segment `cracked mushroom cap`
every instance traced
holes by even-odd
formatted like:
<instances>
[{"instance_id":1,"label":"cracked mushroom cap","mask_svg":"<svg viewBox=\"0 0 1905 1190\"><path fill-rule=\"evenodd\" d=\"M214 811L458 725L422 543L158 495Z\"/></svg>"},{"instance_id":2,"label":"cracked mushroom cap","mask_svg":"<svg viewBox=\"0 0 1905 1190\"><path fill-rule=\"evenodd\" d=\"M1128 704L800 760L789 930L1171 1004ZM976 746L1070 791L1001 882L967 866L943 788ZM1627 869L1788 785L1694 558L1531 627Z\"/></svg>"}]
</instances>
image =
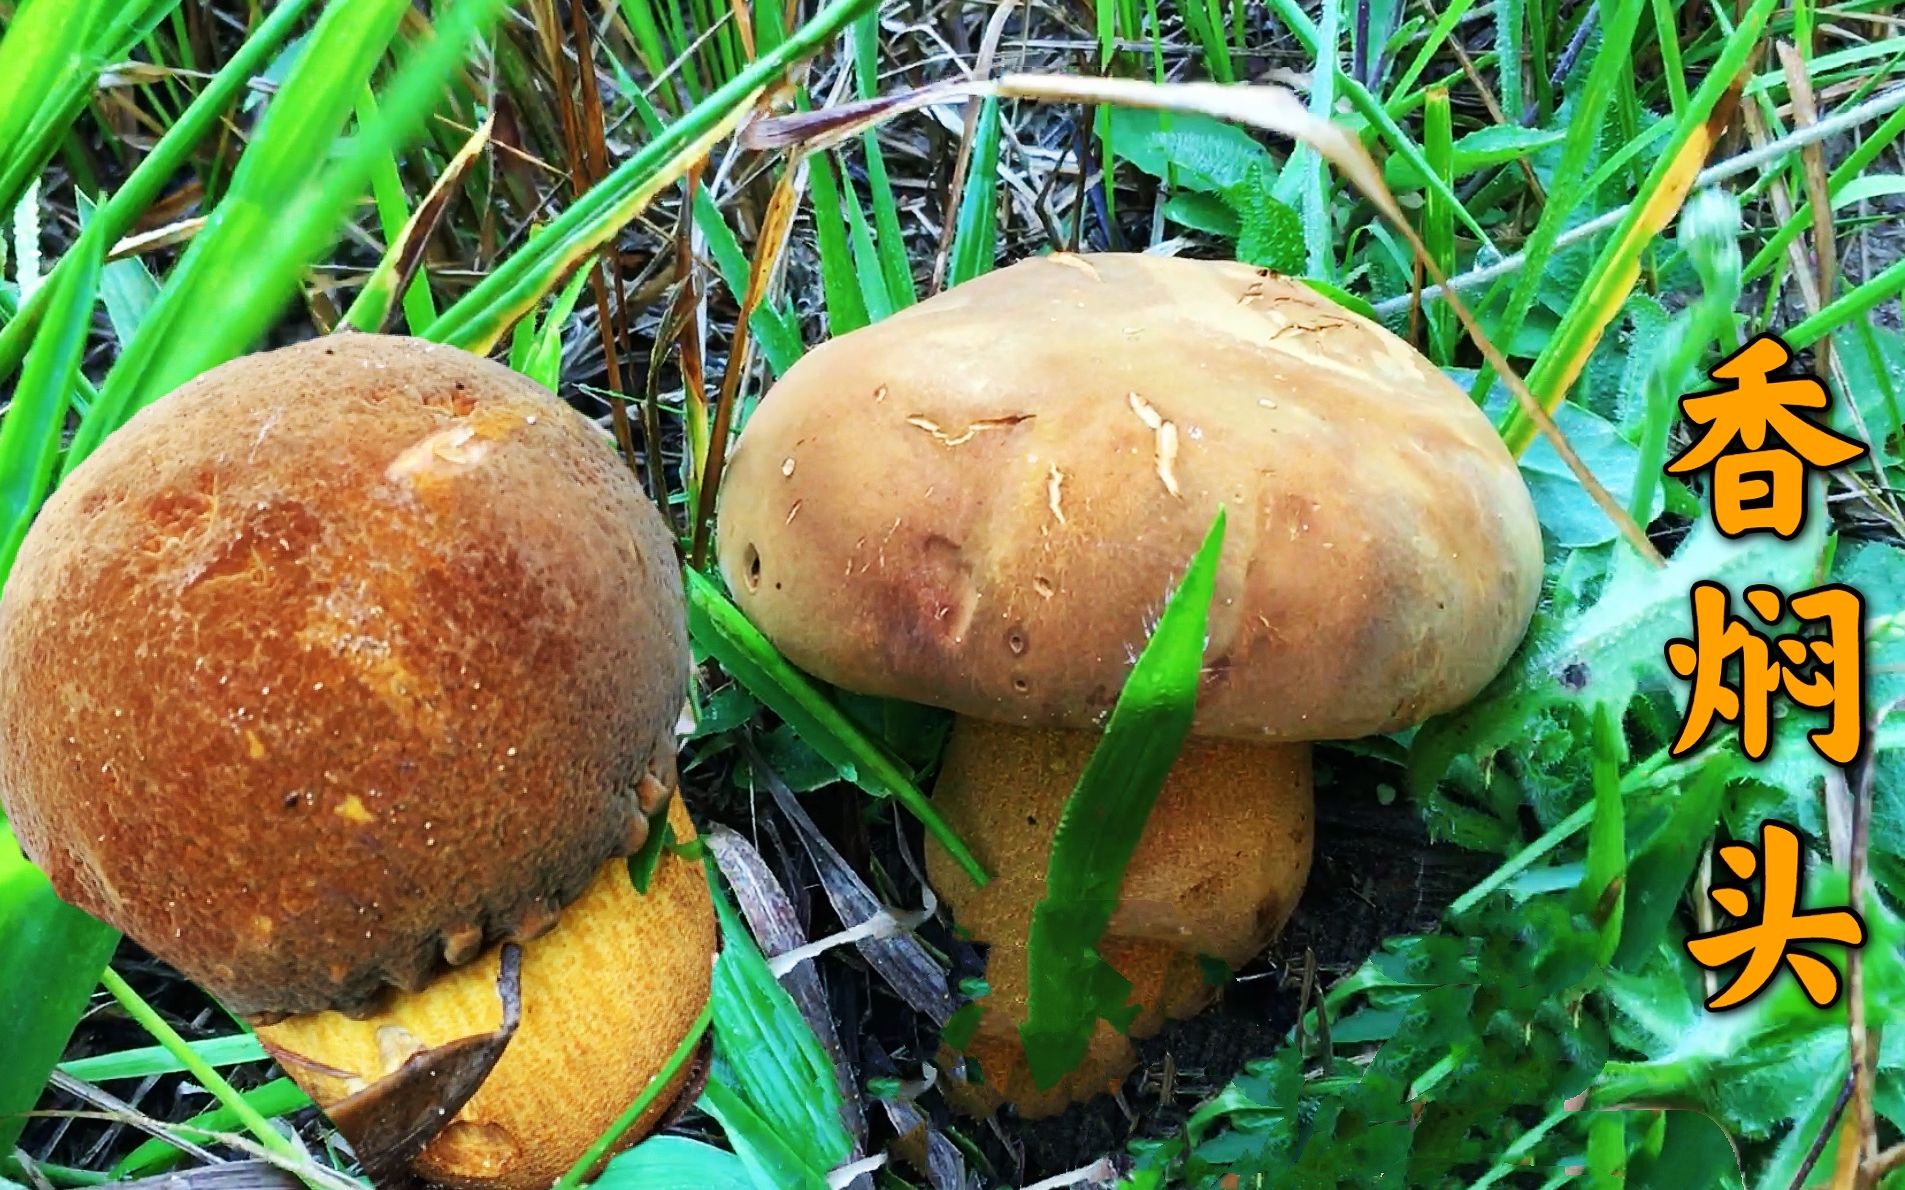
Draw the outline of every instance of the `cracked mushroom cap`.
<instances>
[{"instance_id":1,"label":"cracked mushroom cap","mask_svg":"<svg viewBox=\"0 0 1905 1190\"><path fill-rule=\"evenodd\" d=\"M741 607L795 664L850 690L927 703L994 721L1086 729L1102 722L1165 599L1223 504L1229 511L1195 726L1201 734L1269 741L1345 738L1395 729L1465 702L1501 667L1523 634L1537 598L1542 548L1532 503L1514 461L1468 396L1401 339L1296 281L1241 264L1113 254L1035 258L981 277L815 349L786 374L753 415L728 466L720 511L719 561Z\"/></svg>"},{"instance_id":2,"label":"cracked mushroom cap","mask_svg":"<svg viewBox=\"0 0 1905 1190\"><path fill-rule=\"evenodd\" d=\"M677 563L667 529L630 474L587 421L530 380L461 350L400 338L350 333L240 359L200 376L138 414L59 488L24 543L0 604L0 796L24 847L66 899L113 923L247 1016L366 1009L385 985L416 987L443 963L473 959L487 942L545 930L609 857L637 847L674 784L673 731L684 689L687 659Z\"/></svg>"}]
</instances>

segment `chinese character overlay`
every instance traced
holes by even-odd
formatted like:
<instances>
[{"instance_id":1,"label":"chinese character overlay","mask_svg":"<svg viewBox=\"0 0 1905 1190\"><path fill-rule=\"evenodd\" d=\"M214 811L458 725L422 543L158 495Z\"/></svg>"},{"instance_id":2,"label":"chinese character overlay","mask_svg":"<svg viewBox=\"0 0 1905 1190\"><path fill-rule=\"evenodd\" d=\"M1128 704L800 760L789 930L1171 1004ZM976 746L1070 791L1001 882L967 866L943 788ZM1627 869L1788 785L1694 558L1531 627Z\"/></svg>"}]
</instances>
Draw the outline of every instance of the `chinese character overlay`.
<instances>
[{"instance_id":1,"label":"chinese character overlay","mask_svg":"<svg viewBox=\"0 0 1905 1190\"><path fill-rule=\"evenodd\" d=\"M1694 442L1665 466L1669 474L1686 475L1711 469L1712 512L1720 532L1729 537L1767 530L1786 540L1796 536L1808 513L1807 468L1826 469L1844 464L1867 452L1865 445L1801 415L1798 410L1826 410L1829 398L1825 386L1812 377L1772 375L1791 364L1791 351L1775 336L1761 334L1713 369L1710 376L1728 386L1681 398L1684 417L1703 429Z\"/></svg>"},{"instance_id":2,"label":"chinese character overlay","mask_svg":"<svg viewBox=\"0 0 1905 1190\"><path fill-rule=\"evenodd\" d=\"M1673 639L1665 647L1669 668L1692 685L1685 721L1669 752L1678 757L1699 746L1717 721L1738 725L1742 750L1752 760L1764 759L1769 747L1772 697L1781 693L1803 707L1830 711L1828 726L1807 733L1820 755L1842 766L1852 763L1863 744L1863 599L1857 590L1842 584L1828 584L1786 597L1766 584L1747 587L1742 598L1755 617L1770 629L1788 614L1819 631L1769 634L1731 611L1729 591L1716 581L1700 581L1692 587L1694 639Z\"/></svg>"},{"instance_id":3,"label":"chinese character overlay","mask_svg":"<svg viewBox=\"0 0 1905 1190\"><path fill-rule=\"evenodd\" d=\"M1714 971L1744 957L1746 961L1732 980L1706 1001L1706 1008L1717 1011L1742 1005L1764 989L1783 964L1792 970L1811 1002L1822 1009L1836 1002L1842 989L1838 973L1826 960L1796 944L1824 942L1858 947L1866 938L1860 917L1847 908L1802 912L1797 909L1803 886L1803 860L1798 833L1785 823L1769 820L1761 825L1759 848L1739 842L1720 847L1717 854L1736 879L1744 883L1760 876L1761 896L1757 923L1721 929L1686 941L1688 954L1702 967ZM1730 918L1747 919L1754 909L1746 889L1727 885L1710 890L1709 896Z\"/></svg>"}]
</instances>

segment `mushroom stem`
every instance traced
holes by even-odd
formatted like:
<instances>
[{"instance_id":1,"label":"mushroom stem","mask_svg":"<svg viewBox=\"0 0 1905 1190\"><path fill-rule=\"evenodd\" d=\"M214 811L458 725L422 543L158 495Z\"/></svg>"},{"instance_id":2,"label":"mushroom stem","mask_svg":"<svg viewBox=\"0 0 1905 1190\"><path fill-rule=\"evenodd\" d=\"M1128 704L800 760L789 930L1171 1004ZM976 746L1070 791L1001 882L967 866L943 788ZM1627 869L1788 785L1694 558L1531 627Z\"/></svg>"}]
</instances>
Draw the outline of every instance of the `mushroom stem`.
<instances>
[{"instance_id":1,"label":"mushroom stem","mask_svg":"<svg viewBox=\"0 0 1905 1190\"><path fill-rule=\"evenodd\" d=\"M515 1034L473 1096L411 1163L431 1183L488 1190L529 1190L550 1185L641 1095L680 1043L709 996L717 927L701 863L664 851L646 893L634 890L625 857L608 861L550 931L521 944L520 1021ZM504 1016L497 990L501 943L413 992L392 992L376 1013L360 1020L334 1011L292 1016L256 1030L287 1072L321 1106L328 1107L391 1076L414 1054L498 1030ZM623 1139L624 1148L644 1136L667 1110L693 1070L686 1066ZM692 840L695 829L677 797L667 814L677 840Z\"/></svg>"},{"instance_id":2,"label":"mushroom stem","mask_svg":"<svg viewBox=\"0 0 1905 1190\"><path fill-rule=\"evenodd\" d=\"M1195 1015L1214 995L1200 957L1235 968L1256 955L1281 929L1302 890L1311 862L1313 810L1309 746L1195 737L1188 740L1164 784L1126 873L1119 905L1098 950L1133 985L1132 1000L1141 1006L1130 1037L1154 1035L1166 1019ZM1027 1009L1027 941L1033 909L1044 894L1050 845L1066 802L1101 736L1097 732L1011 726L960 716L955 723L934 792L934 803L994 878L978 889L941 848L928 843L928 872L933 885L972 940L990 944L981 1021L965 1053L979 1062L986 1088L975 1088L962 1106L980 1112L1008 1100L1025 1116L1051 1115L1120 1081L1136 1061L1131 1041L1100 1020L1083 1063L1054 1088L1035 1087L1017 1034Z\"/></svg>"}]
</instances>

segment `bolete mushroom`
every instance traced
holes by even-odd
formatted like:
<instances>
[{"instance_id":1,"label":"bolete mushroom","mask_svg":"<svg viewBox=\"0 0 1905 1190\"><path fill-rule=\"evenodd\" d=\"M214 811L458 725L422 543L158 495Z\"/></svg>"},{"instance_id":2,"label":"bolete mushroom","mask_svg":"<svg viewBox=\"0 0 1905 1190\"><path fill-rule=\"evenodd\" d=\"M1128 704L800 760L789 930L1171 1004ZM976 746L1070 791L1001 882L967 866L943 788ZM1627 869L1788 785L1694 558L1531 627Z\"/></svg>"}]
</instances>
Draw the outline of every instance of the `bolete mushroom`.
<instances>
[{"instance_id":1,"label":"bolete mushroom","mask_svg":"<svg viewBox=\"0 0 1905 1190\"><path fill-rule=\"evenodd\" d=\"M1026 938L1059 815L1160 609L1222 506L1229 511L1193 732L1157 800L1100 952L1134 985L1138 1037L1208 1002L1203 958L1234 968L1262 950L1291 913L1310 868L1313 812L1308 741L1389 732L1466 701L1498 670L1524 633L1537 597L1542 548L1529 494L1490 423L1459 388L1396 336L1297 281L1244 265L1113 253L1033 258L962 285L811 351L765 396L730 460L720 508L719 562L740 606L791 661L848 690L946 707L957 715L934 791L935 804L995 879L979 889L938 846L928 846L929 877L963 929L990 945L983 1018L969 1047L991 1088L1033 1115L1105 1089L1131 1067L1131 1043L1101 1022L1084 1065L1053 1089L1033 1086L1016 1031L1026 1012Z\"/></svg>"},{"instance_id":2,"label":"bolete mushroom","mask_svg":"<svg viewBox=\"0 0 1905 1190\"><path fill-rule=\"evenodd\" d=\"M134 416L54 493L24 543L0 604L0 797L23 846L65 898L117 926L254 1023L292 1077L327 1107L395 1075L414 1054L499 1028L501 950L520 943L520 1023L488 1077L415 1161L421 1175L454 1186L547 1187L646 1089L707 1002L716 937L712 904L699 864L664 851L645 895L632 886L628 860L666 816L682 839L694 832L675 795L674 729L685 692L687 656L678 564L665 523L589 422L531 381L467 352L402 338L350 333L240 359L198 377ZM668 1106L671 1089L629 1139Z\"/></svg>"}]
</instances>

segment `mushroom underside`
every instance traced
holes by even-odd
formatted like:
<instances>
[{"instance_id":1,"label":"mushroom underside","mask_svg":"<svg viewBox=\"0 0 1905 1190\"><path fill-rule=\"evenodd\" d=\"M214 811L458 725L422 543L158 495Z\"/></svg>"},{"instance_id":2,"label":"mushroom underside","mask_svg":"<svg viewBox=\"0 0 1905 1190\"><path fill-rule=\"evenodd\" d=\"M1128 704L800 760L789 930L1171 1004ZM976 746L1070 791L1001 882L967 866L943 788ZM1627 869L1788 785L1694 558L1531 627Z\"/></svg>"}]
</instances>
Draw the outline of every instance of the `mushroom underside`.
<instances>
[{"instance_id":1,"label":"mushroom underside","mask_svg":"<svg viewBox=\"0 0 1905 1190\"><path fill-rule=\"evenodd\" d=\"M530 1190L552 1184L643 1092L686 1035L709 996L717 926L701 863L664 850L646 892L636 892L623 857L604 863L585 892L547 933L521 944L520 1022L499 1059L467 1102L415 1157L414 1170L435 1184L491 1190ZM505 1014L497 993L501 944L466 965L447 971L419 991L394 993L370 1016L359 1018L332 1011L292 1016L257 1030L288 1073L320 1106L328 1108L396 1074L414 1054L497 1030ZM659 1121L693 1071L690 1062L622 1138L622 1147L635 1143ZM675 839L693 840L694 827L678 797L667 810Z\"/></svg>"}]
</instances>

